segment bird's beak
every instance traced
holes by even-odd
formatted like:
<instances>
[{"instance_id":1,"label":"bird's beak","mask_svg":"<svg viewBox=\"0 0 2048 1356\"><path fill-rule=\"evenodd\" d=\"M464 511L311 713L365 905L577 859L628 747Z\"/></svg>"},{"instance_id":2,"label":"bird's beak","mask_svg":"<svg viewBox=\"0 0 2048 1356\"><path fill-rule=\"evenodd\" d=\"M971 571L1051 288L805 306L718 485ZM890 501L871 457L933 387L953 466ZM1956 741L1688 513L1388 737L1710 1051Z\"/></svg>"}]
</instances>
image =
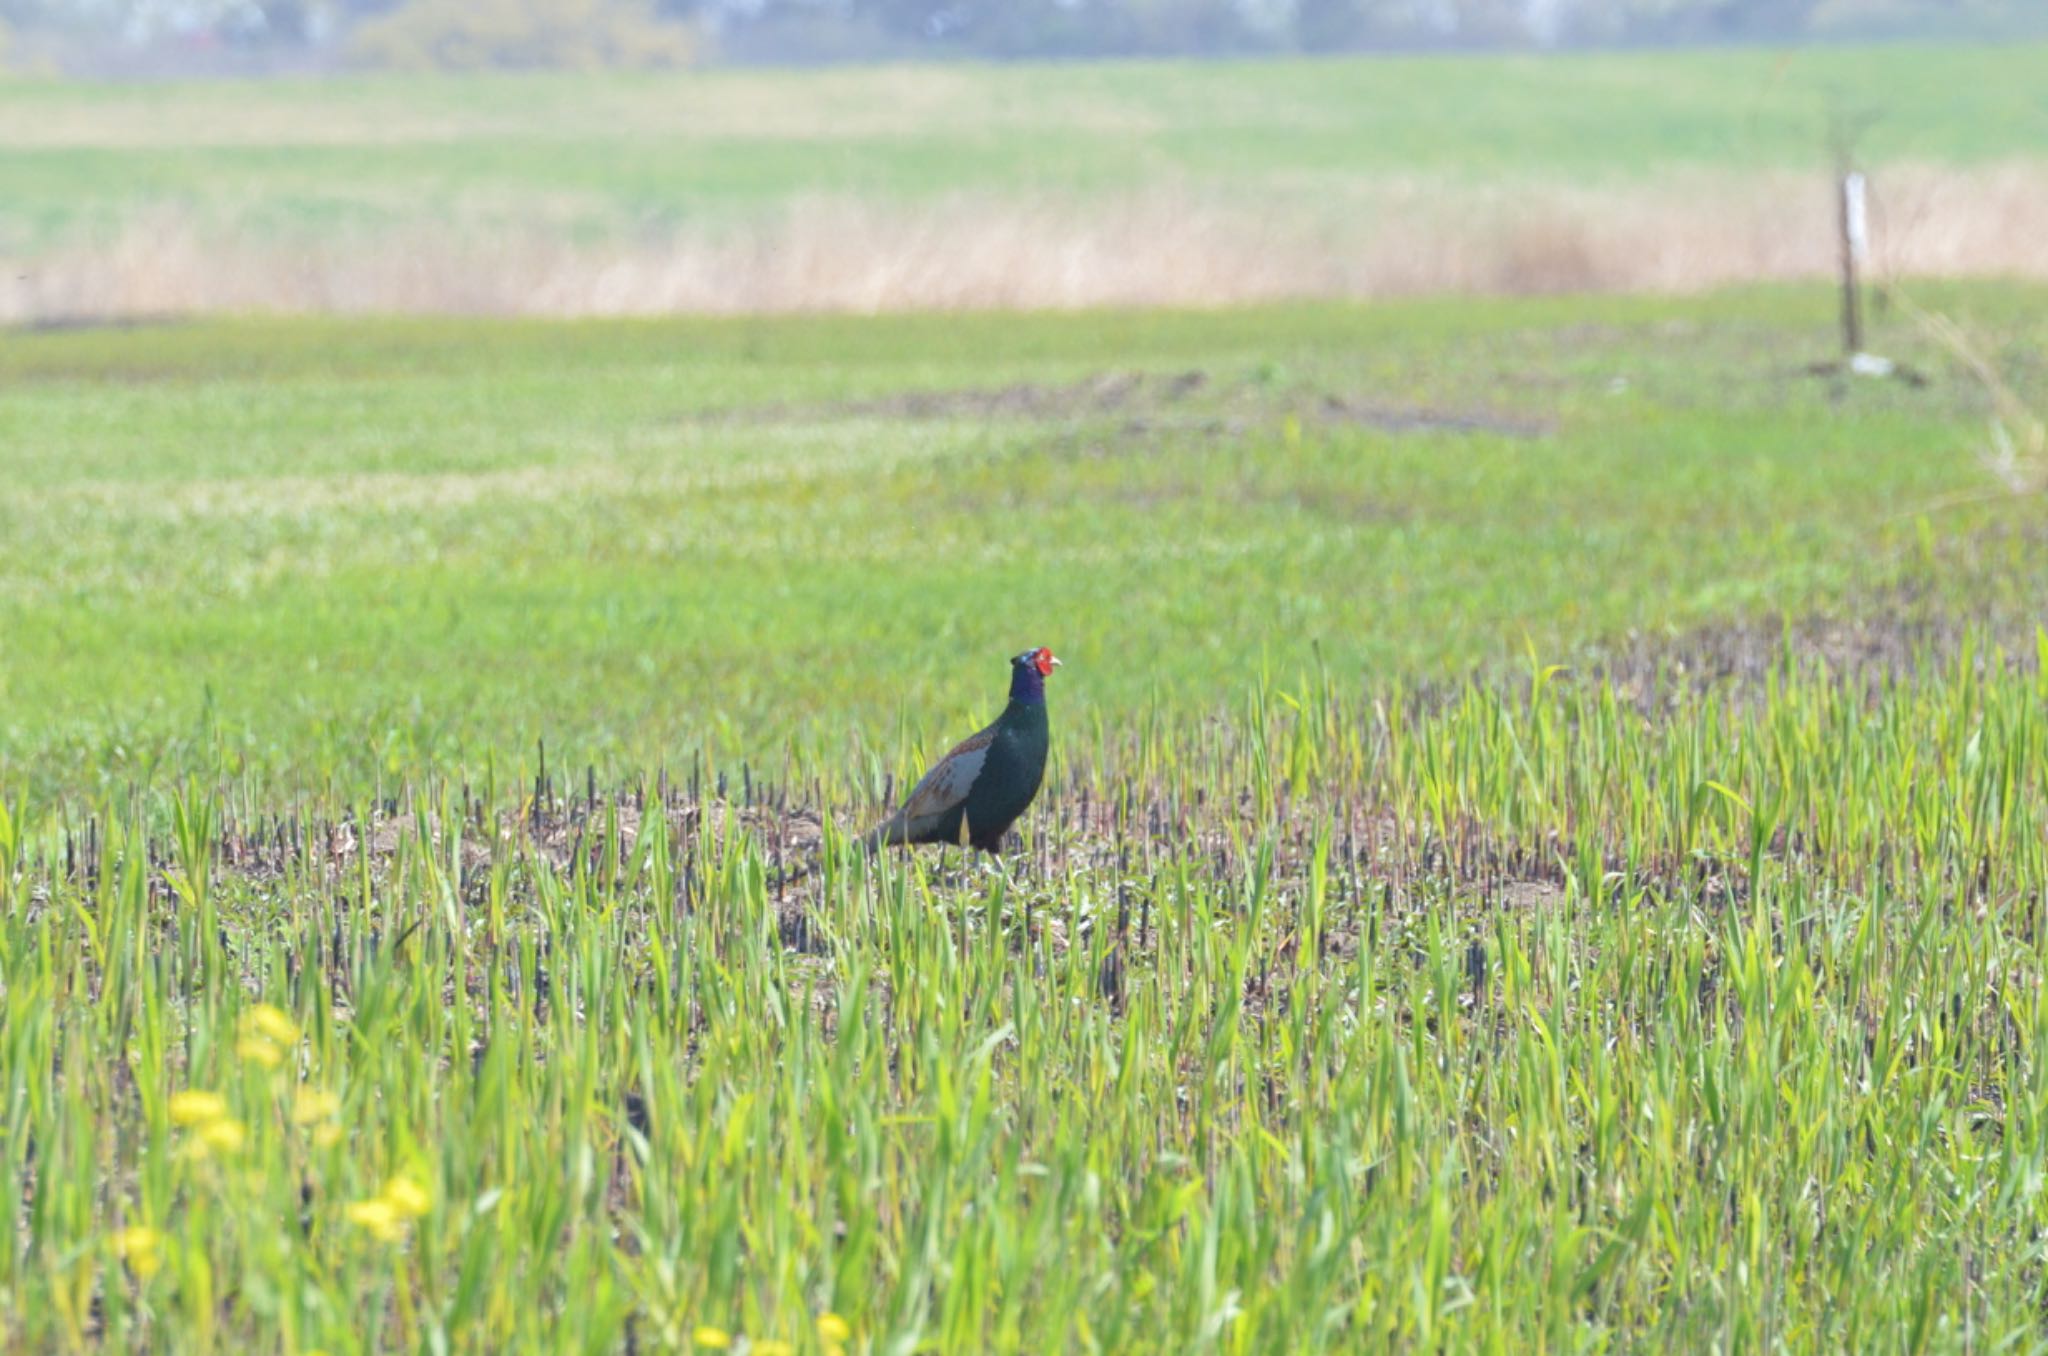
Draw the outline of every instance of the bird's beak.
<instances>
[{"instance_id":1,"label":"bird's beak","mask_svg":"<svg viewBox=\"0 0 2048 1356\"><path fill-rule=\"evenodd\" d=\"M1058 667L1062 666L1062 662L1057 656L1049 656L1052 667Z\"/></svg>"}]
</instances>

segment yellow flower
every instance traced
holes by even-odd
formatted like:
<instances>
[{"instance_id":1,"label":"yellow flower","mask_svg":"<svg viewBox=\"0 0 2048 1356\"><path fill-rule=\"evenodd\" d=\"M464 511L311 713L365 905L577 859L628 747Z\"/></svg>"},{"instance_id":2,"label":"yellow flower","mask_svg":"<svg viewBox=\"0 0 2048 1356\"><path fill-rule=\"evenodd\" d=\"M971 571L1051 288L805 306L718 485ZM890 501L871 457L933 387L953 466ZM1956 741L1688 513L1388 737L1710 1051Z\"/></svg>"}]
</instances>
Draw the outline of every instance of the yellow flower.
<instances>
[{"instance_id":1,"label":"yellow flower","mask_svg":"<svg viewBox=\"0 0 2048 1356\"><path fill-rule=\"evenodd\" d=\"M334 1092L302 1084L294 1094L291 1116L293 1123L299 1125L309 1125L335 1115L340 1110L340 1099Z\"/></svg>"},{"instance_id":2,"label":"yellow flower","mask_svg":"<svg viewBox=\"0 0 2048 1356\"><path fill-rule=\"evenodd\" d=\"M311 1138L315 1146L321 1148L329 1148L340 1142L346 1134L341 1126L330 1122L316 1126Z\"/></svg>"},{"instance_id":3,"label":"yellow flower","mask_svg":"<svg viewBox=\"0 0 2048 1356\"><path fill-rule=\"evenodd\" d=\"M843 1344L851 1339L851 1329L847 1321L834 1312L828 1311L817 1318L816 1326L820 1339L829 1344Z\"/></svg>"},{"instance_id":4,"label":"yellow flower","mask_svg":"<svg viewBox=\"0 0 2048 1356\"><path fill-rule=\"evenodd\" d=\"M163 1237L159 1230L146 1226L129 1226L117 1232L113 1239L115 1249L133 1274L146 1281L161 1268L162 1260L160 1253Z\"/></svg>"},{"instance_id":5,"label":"yellow flower","mask_svg":"<svg viewBox=\"0 0 2048 1356\"><path fill-rule=\"evenodd\" d=\"M174 1124L182 1126L202 1125L225 1117L227 1109L225 1101L216 1093L196 1090L184 1090L170 1097L168 1107L170 1118Z\"/></svg>"},{"instance_id":6,"label":"yellow flower","mask_svg":"<svg viewBox=\"0 0 2048 1356\"><path fill-rule=\"evenodd\" d=\"M291 1046L298 1042L302 1033L286 1013L270 1003L257 1003L245 1014L242 1021L245 1031L252 1030L281 1046Z\"/></svg>"},{"instance_id":7,"label":"yellow flower","mask_svg":"<svg viewBox=\"0 0 2048 1356\"><path fill-rule=\"evenodd\" d=\"M724 1330L708 1325L700 1325L693 1331L692 1340L694 1345L705 1349L722 1350L729 1348L732 1341L731 1336Z\"/></svg>"},{"instance_id":8,"label":"yellow flower","mask_svg":"<svg viewBox=\"0 0 2048 1356\"><path fill-rule=\"evenodd\" d=\"M142 1225L132 1225L119 1230L114 1237L116 1249L124 1256L141 1251L153 1251L161 1246L164 1237L158 1229Z\"/></svg>"},{"instance_id":9,"label":"yellow flower","mask_svg":"<svg viewBox=\"0 0 2048 1356\"><path fill-rule=\"evenodd\" d=\"M238 1057L259 1064L268 1069L276 1069L283 1061L285 1052L281 1047L262 1035L250 1034L239 1038L235 1047Z\"/></svg>"},{"instance_id":10,"label":"yellow flower","mask_svg":"<svg viewBox=\"0 0 2048 1356\"><path fill-rule=\"evenodd\" d=\"M223 1153L237 1152L245 1145L247 1136L246 1128L241 1121L228 1117L223 1117L209 1122L199 1129L200 1139L210 1148Z\"/></svg>"},{"instance_id":11,"label":"yellow flower","mask_svg":"<svg viewBox=\"0 0 2048 1356\"><path fill-rule=\"evenodd\" d=\"M431 1208L431 1198L425 1188L408 1177L402 1175L394 1177L385 1184L381 1195L400 1215L413 1218L424 1216Z\"/></svg>"},{"instance_id":12,"label":"yellow flower","mask_svg":"<svg viewBox=\"0 0 2048 1356\"><path fill-rule=\"evenodd\" d=\"M346 1217L381 1241L394 1242L402 1238L405 1231L404 1219L396 1207L383 1196L350 1203L346 1208Z\"/></svg>"}]
</instances>

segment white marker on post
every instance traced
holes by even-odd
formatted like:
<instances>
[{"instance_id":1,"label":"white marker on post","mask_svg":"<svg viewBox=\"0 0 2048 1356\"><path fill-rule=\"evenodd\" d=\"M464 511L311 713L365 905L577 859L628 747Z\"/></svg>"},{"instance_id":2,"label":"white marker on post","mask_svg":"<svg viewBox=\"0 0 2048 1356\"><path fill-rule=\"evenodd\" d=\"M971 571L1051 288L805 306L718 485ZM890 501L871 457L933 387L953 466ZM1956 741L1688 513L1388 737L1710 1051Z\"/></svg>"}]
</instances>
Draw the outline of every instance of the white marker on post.
<instances>
[{"instance_id":1,"label":"white marker on post","mask_svg":"<svg viewBox=\"0 0 2048 1356\"><path fill-rule=\"evenodd\" d=\"M1865 175L1859 171L1852 171L1844 176L1842 183L1844 206L1844 225L1853 261L1860 266L1868 261L1868 227L1866 181Z\"/></svg>"}]
</instances>

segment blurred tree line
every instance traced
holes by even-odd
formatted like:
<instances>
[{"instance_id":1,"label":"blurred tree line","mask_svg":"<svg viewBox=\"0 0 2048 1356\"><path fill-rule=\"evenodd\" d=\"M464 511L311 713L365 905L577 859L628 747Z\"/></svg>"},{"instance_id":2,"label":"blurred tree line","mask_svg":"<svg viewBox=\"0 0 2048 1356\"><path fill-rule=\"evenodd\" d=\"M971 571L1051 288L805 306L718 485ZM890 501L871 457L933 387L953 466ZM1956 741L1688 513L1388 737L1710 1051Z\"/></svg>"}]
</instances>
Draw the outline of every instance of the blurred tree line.
<instances>
[{"instance_id":1,"label":"blurred tree line","mask_svg":"<svg viewBox=\"0 0 2048 1356\"><path fill-rule=\"evenodd\" d=\"M730 54L750 59L830 58L838 46L896 54L937 51L987 57L1147 55L1223 55L1292 52L1537 48L1590 45L1765 41L1969 31L1986 34L2048 28L2048 0L661 0L665 12L702 22Z\"/></svg>"},{"instance_id":2,"label":"blurred tree line","mask_svg":"<svg viewBox=\"0 0 2048 1356\"><path fill-rule=\"evenodd\" d=\"M1911 35L1997 36L2048 32L2048 0L0 0L0 55L14 34L14 51L152 58L157 66L204 65L208 59L435 68L656 67L712 60L790 62L935 57L1006 58L1532 48L1768 41Z\"/></svg>"}]
</instances>

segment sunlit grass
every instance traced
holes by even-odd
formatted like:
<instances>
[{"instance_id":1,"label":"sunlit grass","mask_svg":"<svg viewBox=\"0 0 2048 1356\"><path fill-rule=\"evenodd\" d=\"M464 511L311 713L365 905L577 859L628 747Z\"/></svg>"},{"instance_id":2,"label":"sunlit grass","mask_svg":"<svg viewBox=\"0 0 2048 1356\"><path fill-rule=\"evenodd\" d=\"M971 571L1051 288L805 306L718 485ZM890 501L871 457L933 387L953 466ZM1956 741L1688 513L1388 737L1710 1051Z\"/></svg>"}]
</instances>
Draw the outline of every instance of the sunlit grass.
<instances>
[{"instance_id":1,"label":"sunlit grass","mask_svg":"<svg viewBox=\"0 0 2048 1356\"><path fill-rule=\"evenodd\" d=\"M457 787L419 786L391 807L272 821L231 793L181 792L166 837L145 844L132 809L7 820L1 940L9 1149L26 1170L19 1224L0 1262L10 1344L313 1350L697 1347L812 1350L1350 1350L1391 1341L1471 1348L1633 1344L1962 1350L2032 1340L2042 1297L2042 902L2048 898L2048 691L2038 673L1963 657L1897 685L1797 667L1746 693L1678 690L1651 716L1615 690L1539 671L1519 695L1475 686L1444 704L1344 697L1314 677L1258 690L1229 727L1158 721L1069 751L1008 875L830 849L799 934L764 885L784 824L758 785L755 807L658 789L469 801ZM840 804L867 794L830 765L790 769Z\"/></svg>"},{"instance_id":2,"label":"sunlit grass","mask_svg":"<svg viewBox=\"0 0 2048 1356\"><path fill-rule=\"evenodd\" d=\"M538 742L619 782L708 748L773 767L787 741L834 750L910 721L905 744L945 739L1000 697L1001 657L1038 642L1073 657L1056 703L1059 719L1116 728L1157 698L1193 711L1229 702L1262 667L1322 662L1359 682L1501 667L1532 643L1553 661L1758 614L2005 606L2027 625L2026 590L2041 577L2030 503L1984 492L1985 401L1972 380L1898 323L1874 339L1935 376L1934 386L1833 388L1799 370L1828 351L1829 297L1804 290L1672 303L1621 301L1282 309L1222 314L570 325L250 322L0 339L0 780L33 793L134 786L225 763L290 795L531 763ZM1973 290L1947 295L2032 399L2042 310L2035 292ZM1114 401L1090 393L1130 372L1158 376ZM996 400L1021 384L1041 394L1019 409Z\"/></svg>"},{"instance_id":3,"label":"sunlit grass","mask_svg":"<svg viewBox=\"0 0 2048 1356\"><path fill-rule=\"evenodd\" d=\"M2041 955L2048 904L2048 708L2038 503L1986 482L1982 395L1906 332L1883 334L1933 385L1833 388L1796 370L1824 348L1826 297L1797 291L1710 299L1145 316L590 326L241 322L153 332L0 337L0 1132L18 1188L0 1261L0 1348L195 1351L1330 1352L1392 1347L1979 1351L2040 1345L2048 1107ZM847 838L1000 695L1001 658L1027 639L1061 649L1049 784L1001 869L951 853L866 859ZM2042 309L2019 290L1947 295L2031 400Z\"/></svg>"}]
</instances>

